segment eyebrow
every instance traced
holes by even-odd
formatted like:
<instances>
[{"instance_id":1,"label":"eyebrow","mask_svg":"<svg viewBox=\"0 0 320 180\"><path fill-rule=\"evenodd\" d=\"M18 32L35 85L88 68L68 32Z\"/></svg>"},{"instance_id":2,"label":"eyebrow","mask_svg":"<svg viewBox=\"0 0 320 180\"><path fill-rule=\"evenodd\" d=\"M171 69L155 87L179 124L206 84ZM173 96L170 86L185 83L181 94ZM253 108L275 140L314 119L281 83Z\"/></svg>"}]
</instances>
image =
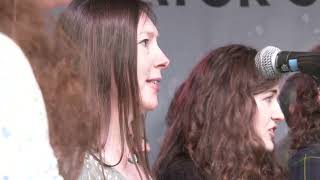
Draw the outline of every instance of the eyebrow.
<instances>
[{"instance_id":1,"label":"eyebrow","mask_svg":"<svg viewBox=\"0 0 320 180\"><path fill-rule=\"evenodd\" d=\"M264 93L268 93L277 94L278 90L276 89L270 89L268 90Z\"/></svg>"},{"instance_id":2,"label":"eyebrow","mask_svg":"<svg viewBox=\"0 0 320 180\"><path fill-rule=\"evenodd\" d=\"M159 37L159 33L150 31L143 31L141 32L137 35L146 34L148 35L146 36L153 37Z\"/></svg>"}]
</instances>

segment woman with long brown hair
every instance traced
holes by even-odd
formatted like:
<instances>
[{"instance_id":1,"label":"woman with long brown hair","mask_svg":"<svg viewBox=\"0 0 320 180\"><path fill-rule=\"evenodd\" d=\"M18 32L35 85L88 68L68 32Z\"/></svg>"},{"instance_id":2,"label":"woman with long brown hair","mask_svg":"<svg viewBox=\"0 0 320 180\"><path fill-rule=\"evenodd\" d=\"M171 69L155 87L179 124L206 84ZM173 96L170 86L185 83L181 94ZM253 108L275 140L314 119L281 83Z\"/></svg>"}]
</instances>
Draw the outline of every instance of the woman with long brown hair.
<instances>
[{"instance_id":1,"label":"woman with long brown hair","mask_svg":"<svg viewBox=\"0 0 320 180\"><path fill-rule=\"evenodd\" d=\"M157 44L158 32L154 24L154 16L148 4L139 0L74 0L62 14L58 28L62 28L72 43L79 52L81 69L84 78L87 103L93 115L73 124L64 123L64 131L52 131L62 143L64 137L69 137L70 140L58 145L60 154L59 161L62 165L63 174L67 175L74 170L78 171L79 179L150 179L151 175L148 165L148 161L146 151L146 140L144 115L147 111L152 110L158 105L157 95L159 90L162 70L168 67L169 61ZM67 118L61 121L68 122ZM70 141L74 142L71 146ZM58 122L54 124L59 126Z\"/></svg>"},{"instance_id":2,"label":"woman with long brown hair","mask_svg":"<svg viewBox=\"0 0 320 180\"><path fill-rule=\"evenodd\" d=\"M289 130L290 144L291 153L288 161L289 179L294 180L319 179L320 175L319 169L320 165L320 105L319 86L314 78L309 75L301 73L295 73L288 78L282 88L279 98L281 107L284 113Z\"/></svg>"},{"instance_id":3,"label":"woman with long brown hair","mask_svg":"<svg viewBox=\"0 0 320 180\"><path fill-rule=\"evenodd\" d=\"M170 106L166 119L168 126L155 167L155 172L158 180L182 179L216 179L220 180L257 179L267 180L274 179L283 179L282 169L275 163L273 155L274 139L277 122L284 119L277 100L278 90L278 79L265 79L256 71L255 62L256 50L242 45L228 45L212 51L198 63L189 76L177 90Z\"/></svg>"}]
</instances>

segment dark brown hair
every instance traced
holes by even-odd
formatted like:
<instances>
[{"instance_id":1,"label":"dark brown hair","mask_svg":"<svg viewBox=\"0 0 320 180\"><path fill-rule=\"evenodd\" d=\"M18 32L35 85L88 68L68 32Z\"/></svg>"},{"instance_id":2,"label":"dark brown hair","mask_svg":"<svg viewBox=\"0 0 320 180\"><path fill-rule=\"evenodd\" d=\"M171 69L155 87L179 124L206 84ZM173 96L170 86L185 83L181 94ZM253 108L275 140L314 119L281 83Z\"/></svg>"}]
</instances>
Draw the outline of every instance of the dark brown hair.
<instances>
[{"instance_id":1,"label":"dark brown hair","mask_svg":"<svg viewBox=\"0 0 320 180\"><path fill-rule=\"evenodd\" d=\"M229 45L212 51L198 63L189 76L178 89L172 101L166 118L168 126L158 159L155 166L155 171L156 175L167 168L172 162L174 156L178 153L185 152L208 179L219 179L223 180L242 179L281 179L281 169L274 163L273 153L266 151L262 141L255 132L254 123L254 118L257 108L254 97L254 95L261 93L277 85L278 79L267 80L257 73L255 66L254 60L257 50L241 45Z\"/></svg>"},{"instance_id":2,"label":"dark brown hair","mask_svg":"<svg viewBox=\"0 0 320 180\"><path fill-rule=\"evenodd\" d=\"M81 52L80 57L82 72L85 76L86 88L87 92L86 96L88 107L97 116L87 120L83 125L88 126L88 131L82 132L82 126L74 127L66 127L71 131L78 132L90 138L86 146L80 147L80 154L88 152L100 153L104 150L107 139L111 115L112 108L118 108L121 139L122 154L124 152L124 142L128 144L130 152L138 155L139 162L148 178L150 173L146 152L142 150L141 144L145 144L144 140L146 137L145 131L144 116L141 112L140 99L137 77L137 28L140 17L145 14L154 20L154 16L148 4L138 0L74 0L61 16L59 25L66 33L79 52ZM106 164L101 159L100 163L109 166L113 166L117 164Z\"/></svg>"},{"instance_id":3,"label":"dark brown hair","mask_svg":"<svg viewBox=\"0 0 320 180\"><path fill-rule=\"evenodd\" d=\"M300 73L296 73L289 77L286 81L282 88L279 98L281 107L286 115L286 121L290 129L289 134L292 140L291 145L291 149L296 150L307 147L309 145L314 144L320 142L320 112L319 93L318 86L315 80L310 76L306 74Z\"/></svg>"}]
</instances>

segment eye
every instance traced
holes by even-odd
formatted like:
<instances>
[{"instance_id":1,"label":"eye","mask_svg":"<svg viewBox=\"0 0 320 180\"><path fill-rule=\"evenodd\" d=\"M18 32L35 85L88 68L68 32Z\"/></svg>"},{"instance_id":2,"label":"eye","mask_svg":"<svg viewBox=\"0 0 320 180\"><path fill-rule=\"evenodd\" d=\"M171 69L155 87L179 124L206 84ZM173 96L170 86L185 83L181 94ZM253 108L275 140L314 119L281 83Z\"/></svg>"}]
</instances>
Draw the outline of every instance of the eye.
<instances>
[{"instance_id":1,"label":"eye","mask_svg":"<svg viewBox=\"0 0 320 180\"><path fill-rule=\"evenodd\" d=\"M270 103L272 102L274 95L272 95L265 97L264 100Z\"/></svg>"},{"instance_id":2,"label":"eye","mask_svg":"<svg viewBox=\"0 0 320 180\"><path fill-rule=\"evenodd\" d=\"M145 47L147 47L149 44L150 40L148 39L144 39L138 43L142 45Z\"/></svg>"}]
</instances>

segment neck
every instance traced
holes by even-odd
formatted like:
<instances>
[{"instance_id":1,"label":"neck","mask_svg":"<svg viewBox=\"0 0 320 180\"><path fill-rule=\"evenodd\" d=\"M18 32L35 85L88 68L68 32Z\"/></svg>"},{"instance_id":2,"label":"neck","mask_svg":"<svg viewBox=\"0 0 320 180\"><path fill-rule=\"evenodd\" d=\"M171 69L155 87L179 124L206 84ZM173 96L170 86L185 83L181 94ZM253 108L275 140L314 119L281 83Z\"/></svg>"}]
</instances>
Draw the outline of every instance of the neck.
<instances>
[{"instance_id":1,"label":"neck","mask_svg":"<svg viewBox=\"0 0 320 180\"><path fill-rule=\"evenodd\" d=\"M117 171L118 171L128 179L140 179L139 171L141 174L144 170L140 169L139 164L137 166L132 163L128 162L129 158L131 158L132 154L130 152L126 138L124 138L123 147L122 147L121 140L120 126L119 119L119 114L117 110L116 112L114 107L111 113L111 118L110 123L109 130L106 143L104 147L104 160L107 164L111 165L115 165L116 164L120 161L120 163L114 167ZM121 159L121 156L122 148L123 148L123 155ZM144 180L146 177L144 173L142 175Z\"/></svg>"},{"instance_id":2,"label":"neck","mask_svg":"<svg viewBox=\"0 0 320 180\"><path fill-rule=\"evenodd\" d=\"M130 156L130 153L126 138L124 136L124 139L122 143L121 135L119 117L118 111L113 108L111 114L109 129L106 143L104 147L104 159L108 165L113 165L117 164L120 160L120 163L116 166L119 168L123 168L127 165L128 161L128 157Z\"/></svg>"}]
</instances>

